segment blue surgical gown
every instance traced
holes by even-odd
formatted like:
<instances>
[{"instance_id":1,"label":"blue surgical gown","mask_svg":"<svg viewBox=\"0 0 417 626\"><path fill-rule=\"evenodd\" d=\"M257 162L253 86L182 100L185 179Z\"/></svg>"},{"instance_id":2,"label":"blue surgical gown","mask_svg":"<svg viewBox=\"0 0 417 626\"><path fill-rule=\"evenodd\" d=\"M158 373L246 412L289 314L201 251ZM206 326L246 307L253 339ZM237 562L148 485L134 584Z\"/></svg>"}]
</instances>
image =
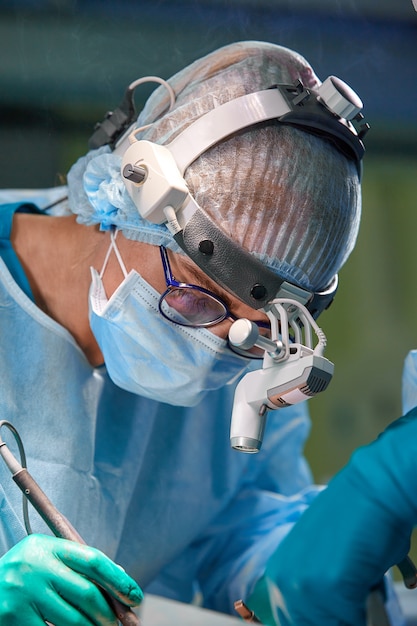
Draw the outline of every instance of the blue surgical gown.
<instances>
[{"instance_id":1,"label":"blue surgical gown","mask_svg":"<svg viewBox=\"0 0 417 626\"><path fill-rule=\"evenodd\" d=\"M310 426L306 403L273 412L269 415L262 450L256 455L246 455L230 448L229 429L234 387L229 386L208 395L196 408L181 408L159 403L124 391L113 384L104 367L92 368L69 332L41 311L14 279L4 261L0 257L0 418L12 422L21 435L26 450L28 469L52 501L77 529L87 543L100 549L117 562L147 591L185 602L194 601L208 608L233 613L233 601L248 596L271 554L320 488L312 485L311 475L303 455L303 448ZM22 518L21 494L4 464L0 462L0 553L4 552L26 535ZM33 531L50 532L32 508L30 514ZM26 192L25 198L42 203L44 197ZM7 202L17 198L10 192L3 192L0 201ZM16 452L13 439L4 428L3 437ZM59 196L59 189L49 193Z\"/></svg>"}]
</instances>

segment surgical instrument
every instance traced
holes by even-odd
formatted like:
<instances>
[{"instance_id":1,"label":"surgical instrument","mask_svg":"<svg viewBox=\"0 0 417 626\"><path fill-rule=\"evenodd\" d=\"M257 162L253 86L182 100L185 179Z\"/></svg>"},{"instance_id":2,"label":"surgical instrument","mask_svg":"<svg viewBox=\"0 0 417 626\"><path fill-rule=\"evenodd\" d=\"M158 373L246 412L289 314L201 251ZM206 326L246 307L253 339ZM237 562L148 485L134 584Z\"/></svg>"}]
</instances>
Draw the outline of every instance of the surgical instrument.
<instances>
[{"instance_id":1,"label":"surgical instrument","mask_svg":"<svg viewBox=\"0 0 417 626\"><path fill-rule=\"evenodd\" d=\"M85 542L64 515L59 512L29 473L25 466L25 460L19 463L0 436L0 454L11 473L13 479L23 493L25 499L29 501L45 522L56 537L67 539L80 543L85 544ZM119 622L124 626L139 626L139 619L131 609L112 596L100 588L101 591L111 606ZM0 427L5 426L11 431L16 439L21 455L23 450L23 445L16 429L10 422L3 420L0 423ZM27 513L24 512L25 522L27 521Z\"/></svg>"},{"instance_id":2,"label":"surgical instrument","mask_svg":"<svg viewBox=\"0 0 417 626\"><path fill-rule=\"evenodd\" d=\"M259 619L258 619L253 611L241 600L234 601L234 607L236 611L245 622L256 623L261 623Z\"/></svg>"}]
</instances>

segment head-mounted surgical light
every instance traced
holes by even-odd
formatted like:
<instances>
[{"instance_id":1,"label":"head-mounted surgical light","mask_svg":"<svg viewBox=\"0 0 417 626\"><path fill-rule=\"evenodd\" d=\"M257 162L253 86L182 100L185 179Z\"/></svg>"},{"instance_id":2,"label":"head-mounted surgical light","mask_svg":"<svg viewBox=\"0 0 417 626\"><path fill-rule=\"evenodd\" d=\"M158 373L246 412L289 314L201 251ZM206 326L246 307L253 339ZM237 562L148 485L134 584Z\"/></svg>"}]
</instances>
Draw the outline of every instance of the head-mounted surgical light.
<instances>
[{"instance_id":1,"label":"head-mounted surgical light","mask_svg":"<svg viewBox=\"0 0 417 626\"><path fill-rule=\"evenodd\" d=\"M326 345L326 337L306 308L295 299L281 298L273 301L267 314L271 323L271 338L262 337L255 324L246 319L238 319L232 326L229 332L229 342L238 348L247 350L255 346L261 347L265 352L262 369L249 372L239 382L236 388L232 413L230 435L231 446L238 450L249 453L257 453L261 448L267 414L269 411L290 406L309 399L326 389L333 376L334 364L323 356ZM318 341L313 346L312 331L316 334Z\"/></svg>"}]
</instances>

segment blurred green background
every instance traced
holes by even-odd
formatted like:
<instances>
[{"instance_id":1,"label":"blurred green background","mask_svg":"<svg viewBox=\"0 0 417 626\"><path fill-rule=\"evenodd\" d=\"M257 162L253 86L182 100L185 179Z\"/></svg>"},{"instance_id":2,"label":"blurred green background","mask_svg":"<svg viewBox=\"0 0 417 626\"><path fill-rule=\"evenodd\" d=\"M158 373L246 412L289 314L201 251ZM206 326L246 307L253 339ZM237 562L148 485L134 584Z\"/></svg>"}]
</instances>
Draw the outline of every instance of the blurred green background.
<instances>
[{"instance_id":1,"label":"blurred green background","mask_svg":"<svg viewBox=\"0 0 417 626\"><path fill-rule=\"evenodd\" d=\"M328 390L310 401L312 420L312 431L306 447L306 454L317 482L324 483L346 463L355 448L370 441L392 421L401 415L401 379L404 359L410 349L417 349L417 266L416 251L417 215L416 197L417 191L417 157L413 155L379 155L368 156L364 170L363 187L363 218L357 246L339 276L340 286L338 294L330 308L318 320L327 335L328 343L326 354L335 364L335 373ZM417 529L412 538L410 556L417 564ZM402 580L397 568L393 568L394 580Z\"/></svg>"},{"instance_id":2,"label":"blurred green background","mask_svg":"<svg viewBox=\"0 0 417 626\"><path fill-rule=\"evenodd\" d=\"M334 304L319 320L328 338L327 356L335 362L335 376L328 390L309 402L314 424L306 449L317 482L324 482L345 463L354 448L370 440L401 412L401 376L403 360L409 349L417 346L417 312L415 244L417 220L416 204L417 186L417 15L410 0L83 0L1 0L0 9L0 187L48 187L57 184L77 157L85 153L94 124L121 101L126 85L139 76L154 74L166 78L188 63L222 45L242 39L260 39L295 48L310 61L321 79L333 73L348 82L361 96L372 129L368 136L363 181L363 223L356 249L340 274L340 288ZM146 86L137 94L138 109L153 87Z\"/></svg>"},{"instance_id":3,"label":"blurred green background","mask_svg":"<svg viewBox=\"0 0 417 626\"><path fill-rule=\"evenodd\" d=\"M310 408L313 419L312 433L307 445L307 453L318 481L323 482L346 462L354 448L369 441L391 421L401 415L401 377L404 358L410 349L417 348L417 262L416 257L417 209L416 204L417 182L417 156L380 155L366 157L363 181L363 217L357 245L349 260L340 273L340 288L333 304L321 317L319 321L327 336L328 344L326 354L335 364L334 378L325 393L311 400Z\"/></svg>"}]
</instances>

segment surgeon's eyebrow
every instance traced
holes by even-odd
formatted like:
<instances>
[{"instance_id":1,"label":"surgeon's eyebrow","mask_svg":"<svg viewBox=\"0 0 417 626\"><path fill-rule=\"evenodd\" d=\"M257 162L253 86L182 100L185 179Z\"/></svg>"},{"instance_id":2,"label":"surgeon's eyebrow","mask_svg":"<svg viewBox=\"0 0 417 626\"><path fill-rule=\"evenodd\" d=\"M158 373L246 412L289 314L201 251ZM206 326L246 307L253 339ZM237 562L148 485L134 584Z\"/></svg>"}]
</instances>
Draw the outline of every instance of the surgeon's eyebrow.
<instances>
[{"instance_id":1,"label":"surgeon's eyebrow","mask_svg":"<svg viewBox=\"0 0 417 626\"><path fill-rule=\"evenodd\" d=\"M223 301L233 316L235 312L242 304L247 307L249 306L241 302L238 297L231 294L213 280L189 259L183 259L182 262L186 271L190 273L197 285L212 292ZM269 323L265 314L260 314L260 312L253 309L253 313L249 317L255 322L265 322Z\"/></svg>"},{"instance_id":2,"label":"surgeon's eyebrow","mask_svg":"<svg viewBox=\"0 0 417 626\"><path fill-rule=\"evenodd\" d=\"M196 281L196 285L200 286L212 292L223 300L230 310L233 306L234 302L231 295L223 288L217 284L214 280L210 279L205 273L185 258L181 259L181 263L185 268L192 276L194 281Z\"/></svg>"},{"instance_id":3,"label":"surgeon's eyebrow","mask_svg":"<svg viewBox=\"0 0 417 626\"><path fill-rule=\"evenodd\" d=\"M208 290L216 295L225 303L229 310L233 315L233 311L243 304L237 297L231 294L209 277L197 266L189 259L185 257L181 257L179 268L181 270L182 266L191 275L193 280L195 280L195 284ZM269 322L264 314L259 315L259 311L253 310L254 316L252 321L263 322ZM175 280L179 280L177 276Z\"/></svg>"}]
</instances>

